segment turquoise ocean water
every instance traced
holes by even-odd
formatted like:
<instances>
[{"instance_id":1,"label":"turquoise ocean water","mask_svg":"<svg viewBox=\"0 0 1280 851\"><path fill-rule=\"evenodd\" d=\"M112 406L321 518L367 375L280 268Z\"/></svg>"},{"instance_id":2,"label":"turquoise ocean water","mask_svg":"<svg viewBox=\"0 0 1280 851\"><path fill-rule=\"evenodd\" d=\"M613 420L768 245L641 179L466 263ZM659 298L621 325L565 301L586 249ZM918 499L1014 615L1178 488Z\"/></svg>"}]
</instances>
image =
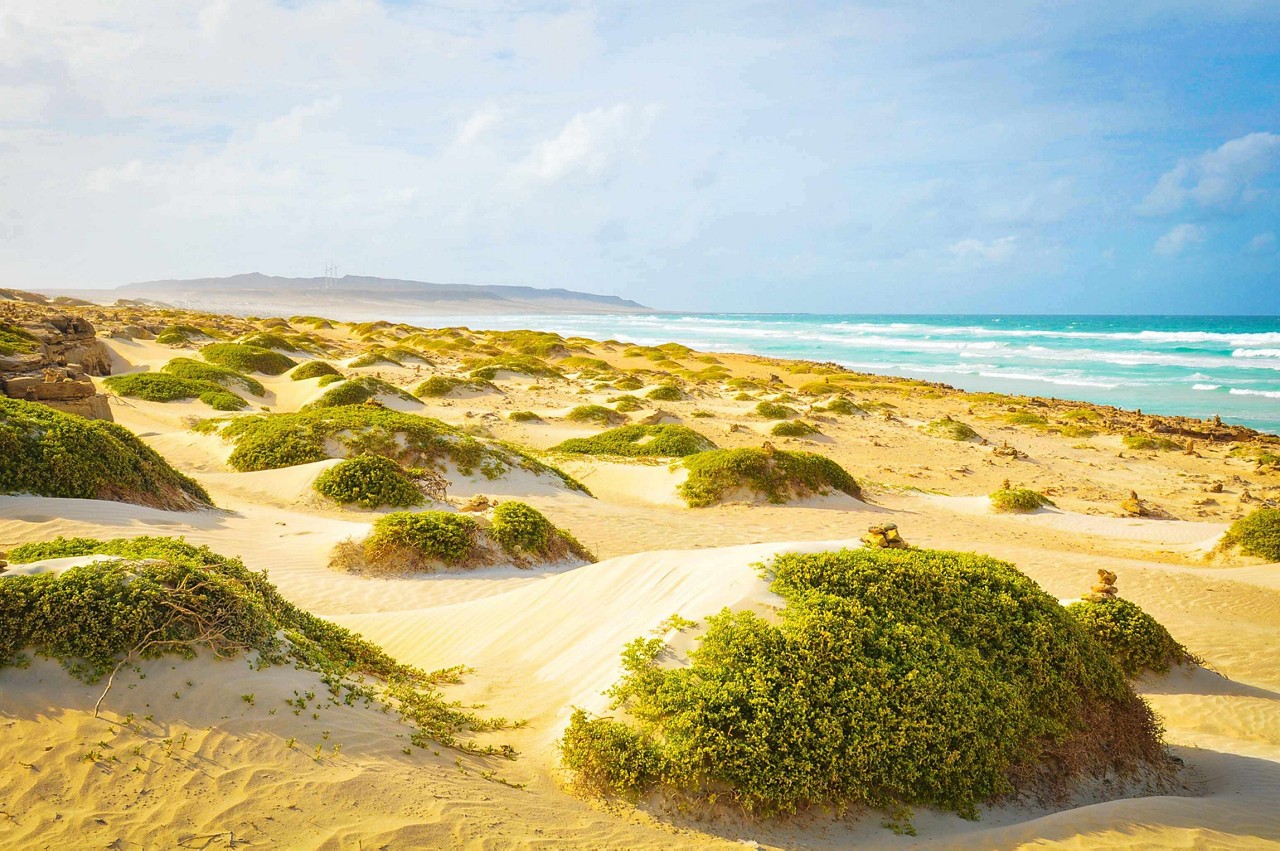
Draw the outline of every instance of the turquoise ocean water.
<instances>
[{"instance_id":1,"label":"turquoise ocean water","mask_svg":"<svg viewBox=\"0 0 1280 851\"><path fill-rule=\"evenodd\" d=\"M650 344L674 341L699 349L831 361L855 370L941 381L967 390L1004 392L1090 401L1150 412L1206 418L1218 414L1226 421L1280 434L1280 317L919 315L706 314L481 317L450 319L450 323L499 330L531 328L587 337Z\"/></svg>"}]
</instances>

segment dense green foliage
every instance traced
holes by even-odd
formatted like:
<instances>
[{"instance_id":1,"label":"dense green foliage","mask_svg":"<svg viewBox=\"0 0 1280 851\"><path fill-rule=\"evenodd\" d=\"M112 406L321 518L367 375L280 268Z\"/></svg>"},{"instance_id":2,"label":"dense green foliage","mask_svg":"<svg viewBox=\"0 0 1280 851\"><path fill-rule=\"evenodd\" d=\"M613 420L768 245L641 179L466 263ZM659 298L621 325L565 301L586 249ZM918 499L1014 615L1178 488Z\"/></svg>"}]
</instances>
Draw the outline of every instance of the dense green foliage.
<instances>
[{"instance_id":1,"label":"dense green foliage","mask_svg":"<svg viewBox=\"0 0 1280 851\"><path fill-rule=\"evenodd\" d=\"M1033 490L1022 488L1003 488L989 495L990 501L994 510L999 513L1029 513L1047 506L1054 506L1053 502L1047 497Z\"/></svg>"},{"instance_id":2,"label":"dense green foliage","mask_svg":"<svg viewBox=\"0 0 1280 851\"><path fill-rule=\"evenodd\" d=\"M113 500L171 509L186 509L211 505L209 496L199 484L170 467L164 459L123 426L99 420L91 420L57 411L41 404L0 397L0 493L31 493L39 496Z\"/></svg>"},{"instance_id":3,"label":"dense green foliage","mask_svg":"<svg viewBox=\"0 0 1280 851\"><path fill-rule=\"evenodd\" d=\"M813 453L776 450L770 453L760 449L741 448L712 450L685 457L682 463L689 471L688 479L680 486L680 494L690 507L704 507L714 504L738 489L746 489L764 496L772 503L781 504L793 499L839 491L861 499L861 490L857 482L841 467L831 459Z\"/></svg>"},{"instance_id":4,"label":"dense green foliage","mask_svg":"<svg viewBox=\"0 0 1280 851\"><path fill-rule=\"evenodd\" d=\"M803 437L821 433L819 429L812 425L801 420L780 421L771 428L770 433L775 436L790 437Z\"/></svg>"},{"instance_id":5,"label":"dense green foliage","mask_svg":"<svg viewBox=\"0 0 1280 851\"><path fill-rule=\"evenodd\" d=\"M260 396L264 395L265 389L260 381L228 368L195 360L190 358L179 357L171 360L161 368L161 372L186 380L216 383L223 386L237 386L250 393Z\"/></svg>"},{"instance_id":6,"label":"dense green foliage","mask_svg":"<svg viewBox=\"0 0 1280 851\"><path fill-rule=\"evenodd\" d=\"M0 323L0 356L7 356L21 353L36 352L40 347L40 343L34 336L22 329L8 324Z\"/></svg>"},{"instance_id":7,"label":"dense green foliage","mask_svg":"<svg viewBox=\"0 0 1280 851\"><path fill-rule=\"evenodd\" d=\"M786 419L798 414L793 408L782 404L768 401L760 401L755 408L755 412L760 416L766 419L777 420Z\"/></svg>"},{"instance_id":8,"label":"dense green foliage","mask_svg":"<svg viewBox=\"0 0 1280 851\"><path fill-rule=\"evenodd\" d=\"M1068 612L1107 652L1127 676L1135 677L1146 669L1160 674L1167 672L1171 665L1180 665L1195 661L1188 651L1170 635L1166 628L1135 604L1127 600L1116 597L1096 601L1088 600L1076 602L1067 607Z\"/></svg>"},{"instance_id":9,"label":"dense green foliage","mask_svg":"<svg viewBox=\"0 0 1280 851\"><path fill-rule=\"evenodd\" d=\"M593 404L576 406L566 414L565 419L571 422L588 423L611 426L625 421L625 416L604 406Z\"/></svg>"},{"instance_id":10,"label":"dense green foliage","mask_svg":"<svg viewBox=\"0 0 1280 851\"><path fill-rule=\"evenodd\" d=\"M1261 508L1234 522L1223 537L1220 546L1224 548L1239 547L1244 554L1261 558L1271 562L1280 562L1280 509L1268 508Z\"/></svg>"},{"instance_id":11,"label":"dense green foliage","mask_svg":"<svg viewBox=\"0 0 1280 851\"><path fill-rule=\"evenodd\" d=\"M1003 419L1006 423L1017 425L1042 426L1046 425L1047 421L1041 416L1029 411L1018 411L1005 415Z\"/></svg>"},{"instance_id":12,"label":"dense green foliage","mask_svg":"<svg viewBox=\"0 0 1280 851\"><path fill-rule=\"evenodd\" d=\"M193 398L197 398L214 409L221 411L241 410L248 404L244 399L221 385L209 381L191 380L163 373L132 373L107 378L103 383L108 389L120 395L156 402L166 402Z\"/></svg>"},{"instance_id":13,"label":"dense green foliage","mask_svg":"<svg viewBox=\"0 0 1280 851\"><path fill-rule=\"evenodd\" d=\"M921 427L922 431L932 436L958 441L968 441L978 437L978 433L966 423L946 417L942 419L935 420Z\"/></svg>"},{"instance_id":14,"label":"dense green foliage","mask_svg":"<svg viewBox=\"0 0 1280 851\"><path fill-rule=\"evenodd\" d=\"M256 372L268 375L281 375L295 366L296 362L287 356L269 349L240 343L215 343L200 348L200 355L207 361L227 367L242 373Z\"/></svg>"},{"instance_id":15,"label":"dense green foliage","mask_svg":"<svg viewBox=\"0 0 1280 851\"><path fill-rule=\"evenodd\" d=\"M647 399L655 401L681 401L684 397L684 393L676 386L672 384L664 384L653 388L644 395Z\"/></svg>"},{"instance_id":16,"label":"dense green foliage","mask_svg":"<svg viewBox=\"0 0 1280 851\"><path fill-rule=\"evenodd\" d=\"M514 422L541 422L542 418L534 412L530 411L513 411L508 415L508 419Z\"/></svg>"},{"instance_id":17,"label":"dense green foliage","mask_svg":"<svg viewBox=\"0 0 1280 851\"><path fill-rule=\"evenodd\" d=\"M252 346L263 349L278 349L291 352L296 352L300 350L295 344L281 335L267 332L256 332L235 341L240 344Z\"/></svg>"},{"instance_id":18,"label":"dense green foliage","mask_svg":"<svg viewBox=\"0 0 1280 851\"><path fill-rule=\"evenodd\" d=\"M1164 451L1177 450L1183 448L1181 444L1174 440L1165 437L1142 434L1129 434L1122 438L1123 445L1127 448L1135 450Z\"/></svg>"},{"instance_id":19,"label":"dense green foliage","mask_svg":"<svg viewBox=\"0 0 1280 851\"><path fill-rule=\"evenodd\" d=\"M498 389L490 381L482 379L467 379L449 376L436 375L422 382L414 389L413 394L420 398L437 398L446 397L457 391L482 391Z\"/></svg>"},{"instance_id":20,"label":"dense green foliage","mask_svg":"<svg viewBox=\"0 0 1280 851\"><path fill-rule=\"evenodd\" d=\"M203 648L225 656L256 650L264 662L288 662L322 674L336 696L345 688L353 694L377 697L419 728L412 742L425 747L429 740L464 747L457 734L498 728L502 722L486 722L444 700L435 683L457 676L455 671L428 673L400 663L361 636L300 609L286 600L262 573L252 572L240 562L173 538L142 537L104 541L76 538L16 547L10 555L15 563L99 553L123 559L71 568L61 574L0 576L0 667L21 663L24 649L62 661L75 674L92 682L126 659L152 658L167 654L190 655ZM379 679L379 691L361 684L365 676Z\"/></svg>"},{"instance_id":21,"label":"dense green foliage","mask_svg":"<svg viewBox=\"0 0 1280 851\"><path fill-rule=\"evenodd\" d=\"M569 439L552 448L553 452L628 457L663 457L668 458L683 457L717 448L715 444L703 435L685 426L674 424L644 425L635 424L609 430L590 437Z\"/></svg>"},{"instance_id":22,"label":"dense green foliage","mask_svg":"<svg viewBox=\"0 0 1280 851\"><path fill-rule=\"evenodd\" d=\"M322 408L331 408L362 404L381 395L390 396L406 401L418 403L414 397L392 384L372 376L361 376L356 378L346 380L329 389L319 398L304 406L302 410L310 410Z\"/></svg>"},{"instance_id":23,"label":"dense green foliage","mask_svg":"<svg viewBox=\"0 0 1280 851\"><path fill-rule=\"evenodd\" d=\"M617 396L608 400L614 404L614 410L620 413L629 413L642 410L644 406L642 402L634 396L628 395Z\"/></svg>"},{"instance_id":24,"label":"dense green foliage","mask_svg":"<svg viewBox=\"0 0 1280 851\"><path fill-rule=\"evenodd\" d=\"M865 410L856 404L850 399L844 396L840 396L833 399L820 409L828 413L845 415L866 414Z\"/></svg>"},{"instance_id":25,"label":"dense green foliage","mask_svg":"<svg viewBox=\"0 0 1280 851\"><path fill-rule=\"evenodd\" d=\"M707 629L685 667L658 662L665 647L660 639L636 639L623 654L624 677L610 692L633 723L575 713L561 743L564 760L583 783L603 792L637 793L656 785L697 797L726 796L750 813L793 813L809 806L937 807L975 818L978 806L1014 791L1011 778L1064 780L1065 771L1124 773L1163 758L1158 722L1132 691L1119 668L1058 603L1012 565L978 555L914 550L866 550L781 555L771 564L772 590L787 602L774 621L748 611L724 611L707 619Z\"/></svg>"},{"instance_id":26,"label":"dense green foliage","mask_svg":"<svg viewBox=\"0 0 1280 851\"><path fill-rule=\"evenodd\" d=\"M553 378L563 377L561 371L536 357L529 355L521 355L505 354L468 363L471 369L470 375L474 378L492 381L499 371L512 372L536 377Z\"/></svg>"},{"instance_id":27,"label":"dense green foliage","mask_svg":"<svg viewBox=\"0 0 1280 851\"><path fill-rule=\"evenodd\" d=\"M406 560L413 562L438 562L448 565L460 565L476 555L480 527L476 520L468 515L438 511L427 511L411 513L401 512L388 514L378 519L364 545L366 560L369 565L398 564Z\"/></svg>"},{"instance_id":28,"label":"dense green foliage","mask_svg":"<svg viewBox=\"0 0 1280 851\"><path fill-rule=\"evenodd\" d=\"M179 346L185 345L197 338L210 336L204 330L189 325L180 324L166 327L156 336L156 342L164 345Z\"/></svg>"},{"instance_id":29,"label":"dense green foliage","mask_svg":"<svg viewBox=\"0 0 1280 851\"><path fill-rule=\"evenodd\" d=\"M243 416L230 421L202 424L203 430L216 430L225 439L236 443L227 463L238 471L266 470L314 462L330 457L330 441L337 444L343 455L377 454L410 466L439 466L448 460L466 476L478 469L493 479L516 467L537 474L556 475L569 489L589 493L580 482L511 445L475 437L438 420L371 406L355 405L284 414Z\"/></svg>"},{"instance_id":30,"label":"dense green foliage","mask_svg":"<svg viewBox=\"0 0 1280 851\"><path fill-rule=\"evenodd\" d=\"M633 376L625 376L613 382L613 387L620 390L629 391L639 390L644 386L643 382L639 379Z\"/></svg>"},{"instance_id":31,"label":"dense green foliage","mask_svg":"<svg viewBox=\"0 0 1280 851\"><path fill-rule=\"evenodd\" d=\"M357 504L369 510L384 506L403 508L423 504L424 496L413 480L397 462L379 455L362 455L344 460L322 473L315 481L314 488L318 493L342 504Z\"/></svg>"},{"instance_id":32,"label":"dense green foliage","mask_svg":"<svg viewBox=\"0 0 1280 851\"><path fill-rule=\"evenodd\" d=\"M292 380L304 380L326 376L341 376L341 372L327 362L320 360L312 360L301 363L288 374Z\"/></svg>"}]
</instances>

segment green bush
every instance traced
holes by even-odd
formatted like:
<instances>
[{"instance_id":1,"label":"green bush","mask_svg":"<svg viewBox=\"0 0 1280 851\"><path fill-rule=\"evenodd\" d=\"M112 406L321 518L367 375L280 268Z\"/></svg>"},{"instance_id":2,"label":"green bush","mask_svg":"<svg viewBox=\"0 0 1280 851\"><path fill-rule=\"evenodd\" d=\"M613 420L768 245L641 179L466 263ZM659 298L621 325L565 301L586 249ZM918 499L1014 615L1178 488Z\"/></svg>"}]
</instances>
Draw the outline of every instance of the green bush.
<instances>
[{"instance_id":1,"label":"green bush","mask_svg":"<svg viewBox=\"0 0 1280 851\"><path fill-rule=\"evenodd\" d=\"M493 479L514 468L556 476L571 490L589 493L581 483L556 468L543 463L516 446L473 436L438 420L371 406L357 405L280 414L240 416L228 422L202 426L207 431L216 431L222 438L236 444L227 463L239 472L273 469L318 461L330 457L330 441L345 455L375 454L385 456L408 466L439 466L445 461L450 461L466 476L478 469Z\"/></svg>"},{"instance_id":2,"label":"green bush","mask_svg":"<svg viewBox=\"0 0 1280 851\"><path fill-rule=\"evenodd\" d=\"M728 800L755 815L789 814L811 807L876 807L901 815L906 807L931 806L976 819L979 806L1018 791L1028 794L1041 778L1052 791L1076 776L1127 775L1145 766L1167 767L1158 721L1133 692L1120 669L1057 602L1011 565L982 556L947 552L866 549L780 556L773 561L771 589L787 603L774 619L730 609L708 618L706 631L684 665L665 664L661 639L636 639L622 655L624 677L610 692L631 720L595 719L576 711L560 744L564 762L589 789L635 795L656 786L687 797Z\"/></svg>"},{"instance_id":3,"label":"green bush","mask_svg":"<svg viewBox=\"0 0 1280 851\"><path fill-rule=\"evenodd\" d=\"M542 418L537 414L531 411L513 411L508 415L508 419L514 422L541 422Z\"/></svg>"},{"instance_id":4,"label":"green bush","mask_svg":"<svg viewBox=\"0 0 1280 851\"><path fill-rule=\"evenodd\" d=\"M960 421L946 417L933 421L921 427L922 431L932 436L957 441L968 441L978 437L978 433L970 426Z\"/></svg>"},{"instance_id":5,"label":"green bush","mask_svg":"<svg viewBox=\"0 0 1280 851\"><path fill-rule=\"evenodd\" d=\"M1236 520L1221 539L1220 547L1224 548L1239 547L1244 554L1264 559L1270 562L1280 562L1280 509L1268 508L1260 508L1243 518Z\"/></svg>"},{"instance_id":6,"label":"green bush","mask_svg":"<svg viewBox=\"0 0 1280 851\"><path fill-rule=\"evenodd\" d=\"M225 656L256 650L262 663L286 662L322 674L336 698L346 691L349 697L366 696L392 708L417 728L410 741L423 748L432 742L475 749L457 738L462 732L499 729L502 721L485 721L444 699L436 684L457 676L456 669L431 674L400 663L377 646L346 629L293 606L262 573L251 572L240 562L178 539L143 537L105 541L79 538L16 547L10 557L17 562L99 553L124 559L68 569L61 574L0 576L0 667L24 663L23 650L59 660L79 677L93 682L127 658L153 658L168 654L190 655L203 648ZM511 754L509 748L494 748L493 753Z\"/></svg>"},{"instance_id":7,"label":"green bush","mask_svg":"<svg viewBox=\"0 0 1280 851\"><path fill-rule=\"evenodd\" d=\"M843 388L824 379L824 380L809 382L802 384L796 391L802 395L811 396L823 396L839 394Z\"/></svg>"},{"instance_id":8,"label":"green bush","mask_svg":"<svg viewBox=\"0 0 1280 851\"><path fill-rule=\"evenodd\" d=\"M644 385L642 381L633 376L625 376L613 382L613 387L619 390L628 391L640 390Z\"/></svg>"},{"instance_id":9,"label":"green bush","mask_svg":"<svg viewBox=\"0 0 1280 851\"><path fill-rule=\"evenodd\" d=\"M624 416L615 411L600 405L591 404L578 406L574 408L566 414L565 419L571 422L584 423L594 423L602 425L615 425L626 420Z\"/></svg>"},{"instance_id":10,"label":"green bush","mask_svg":"<svg viewBox=\"0 0 1280 851\"><path fill-rule=\"evenodd\" d=\"M1166 451L1183 449L1183 445L1174 440L1168 438L1143 434L1131 434L1123 436L1122 441L1125 447L1133 450L1160 451Z\"/></svg>"},{"instance_id":11,"label":"green bush","mask_svg":"<svg viewBox=\"0 0 1280 851\"><path fill-rule=\"evenodd\" d=\"M382 506L409 507L423 504L424 496L406 472L393 460L377 455L363 455L344 460L322 473L315 481L314 488L320 494L342 504L357 504L365 508L374 509Z\"/></svg>"},{"instance_id":12,"label":"green bush","mask_svg":"<svg viewBox=\"0 0 1280 851\"><path fill-rule=\"evenodd\" d=\"M475 519L467 515L440 511L426 511L411 513L399 512L385 515L377 520L364 544L366 564L378 572L406 572L432 569L436 563L452 566L463 566L480 555L479 525Z\"/></svg>"},{"instance_id":13,"label":"green bush","mask_svg":"<svg viewBox=\"0 0 1280 851\"><path fill-rule=\"evenodd\" d=\"M1068 606L1067 611L1106 651L1127 676L1135 677L1146 669L1160 674L1167 672L1171 665L1181 665L1195 662L1194 657L1168 633L1162 625L1133 602L1116 597L1095 601L1079 601Z\"/></svg>"},{"instance_id":14,"label":"green bush","mask_svg":"<svg viewBox=\"0 0 1280 851\"><path fill-rule=\"evenodd\" d=\"M813 453L776 450L770 453L760 449L741 448L712 450L685 457L682 462L689 472L688 478L680 487L680 494L690 507L705 507L720 501L735 490L746 489L766 497L770 503L781 504L791 500L838 491L857 498L862 496L858 483L841 467L831 459Z\"/></svg>"},{"instance_id":15,"label":"green bush","mask_svg":"<svg viewBox=\"0 0 1280 851\"><path fill-rule=\"evenodd\" d=\"M790 421L782 421L777 423L771 428L770 433L775 436L788 437L804 437L820 433L819 429L808 423L800 420L794 420Z\"/></svg>"},{"instance_id":16,"label":"green bush","mask_svg":"<svg viewBox=\"0 0 1280 851\"><path fill-rule=\"evenodd\" d=\"M161 368L162 372L184 380L213 383L224 386L237 385L245 391L260 396L265 395L265 388L259 381L228 368L206 363L189 358L173 358Z\"/></svg>"},{"instance_id":17,"label":"green bush","mask_svg":"<svg viewBox=\"0 0 1280 851\"><path fill-rule=\"evenodd\" d=\"M845 415L866 414L865 410L846 397L840 396L832 400L821 409L828 413Z\"/></svg>"},{"instance_id":18,"label":"green bush","mask_svg":"<svg viewBox=\"0 0 1280 851\"><path fill-rule=\"evenodd\" d=\"M194 339L209 336L206 332L193 326L181 324L167 327L156 336L156 343L174 346L186 345Z\"/></svg>"},{"instance_id":19,"label":"green bush","mask_svg":"<svg viewBox=\"0 0 1280 851\"><path fill-rule=\"evenodd\" d=\"M492 381L499 371L507 371L536 377L557 378L563 377L561 371L539 359L530 355L518 355L508 354L488 358L470 363L470 377Z\"/></svg>"},{"instance_id":20,"label":"green bush","mask_svg":"<svg viewBox=\"0 0 1280 851\"><path fill-rule=\"evenodd\" d=\"M247 406L246 400L222 386L213 382L189 380L162 373L133 373L106 378L103 385L119 395L157 402L166 402L194 398L198 399L216 410L225 411L241 410Z\"/></svg>"},{"instance_id":21,"label":"green bush","mask_svg":"<svg viewBox=\"0 0 1280 851\"><path fill-rule=\"evenodd\" d=\"M797 412L791 407L773 402L765 401L761 401L756 405L755 410L758 415L766 419L775 420L787 419L797 415Z\"/></svg>"},{"instance_id":22,"label":"green bush","mask_svg":"<svg viewBox=\"0 0 1280 851\"><path fill-rule=\"evenodd\" d=\"M677 386L670 384L664 384L653 388L645 394L646 398L655 401L681 401L684 397L684 393Z\"/></svg>"},{"instance_id":23,"label":"green bush","mask_svg":"<svg viewBox=\"0 0 1280 851\"><path fill-rule=\"evenodd\" d=\"M370 376L362 376L344 381L326 392L319 398L304 406L303 410L359 405L380 395L392 396L407 401L418 402L414 397L397 387L383 380Z\"/></svg>"},{"instance_id":24,"label":"green bush","mask_svg":"<svg viewBox=\"0 0 1280 851\"><path fill-rule=\"evenodd\" d=\"M575 438L567 440L554 447L551 451L579 454L630 457L684 457L716 448L714 443L699 433L685 426L674 424L645 425L635 424L609 430L587 438Z\"/></svg>"},{"instance_id":25,"label":"green bush","mask_svg":"<svg viewBox=\"0 0 1280 851\"><path fill-rule=\"evenodd\" d=\"M644 406L636 397L628 395L624 395L610 400L614 405L614 410L620 413L629 413L642 410Z\"/></svg>"},{"instance_id":26,"label":"green bush","mask_svg":"<svg viewBox=\"0 0 1280 851\"><path fill-rule=\"evenodd\" d=\"M295 381L328 376L341 376L341 372L327 362L320 360L305 361L292 370L289 374L290 378Z\"/></svg>"},{"instance_id":27,"label":"green bush","mask_svg":"<svg viewBox=\"0 0 1280 851\"><path fill-rule=\"evenodd\" d=\"M0 492L54 497L113 500L169 509L188 509L212 505L209 496L199 484L170 467L162 457L122 425L63 413L44 405L0 397Z\"/></svg>"},{"instance_id":28,"label":"green bush","mask_svg":"<svg viewBox=\"0 0 1280 851\"><path fill-rule=\"evenodd\" d=\"M1004 488L989 495L990 501L994 510L999 513L1028 513L1054 504L1049 498L1033 490L1022 488Z\"/></svg>"},{"instance_id":29,"label":"green bush","mask_svg":"<svg viewBox=\"0 0 1280 851\"><path fill-rule=\"evenodd\" d=\"M481 379L466 379L448 376L437 375L425 380L416 387L412 394L420 398L437 398L446 397L459 390L481 391L498 389L490 381Z\"/></svg>"},{"instance_id":30,"label":"green bush","mask_svg":"<svg viewBox=\"0 0 1280 851\"><path fill-rule=\"evenodd\" d=\"M394 366L401 366L402 363L385 350L372 350L364 353L347 363L349 368L363 368L386 364Z\"/></svg>"},{"instance_id":31,"label":"green bush","mask_svg":"<svg viewBox=\"0 0 1280 851\"><path fill-rule=\"evenodd\" d=\"M1047 421L1039 415L1028 411L1019 411L1005 415L1003 419L1007 423L1015 425L1042 426L1047 425Z\"/></svg>"},{"instance_id":32,"label":"green bush","mask_svg":"<svg viewBox=\"0 0 1280 851\"><path fill-rule=\"evenodd\" d=\"M263 349L279 349L291 352L298 352L299 348L283 336L267 332L257 332L235 341L240 344L252 346Z\"/></svg>"},{"instance_id":33,"label":"green bush","mask_svg":"<svg viewBox=\"0 0 1280 851\"><path fill-rule=\"evenodd\" d=\"M207 361L224 366L243 373L256 372L268 375L281 375L295 366L296 362L287 356L265 348L239 343L216 343L200 348L200 355Z\"/></svg>"},{"instance_id":34,"label":"green bush","mask_svg":"<svg viewBox=\"0 0 1280 851\"><path fill-rule=\"evenodd\" d=\"M40 349L40 343L38 339L23 329L8 324L0 323L0 356L9 356L14 354L35 352Z\"/></svg>"},{"instance_id":35,"label":"green bush","mask_svg":"<svg viewBox=\"0 0 1280 851\"><path fill-rule=\"evenodd\" d=\"M513 501L501 503L493 511L490 535L506 551L511 554L530 553L540 553L545 550L556 532L554 525L542 514L527 504Z\"/></svg>"}]
</instances>

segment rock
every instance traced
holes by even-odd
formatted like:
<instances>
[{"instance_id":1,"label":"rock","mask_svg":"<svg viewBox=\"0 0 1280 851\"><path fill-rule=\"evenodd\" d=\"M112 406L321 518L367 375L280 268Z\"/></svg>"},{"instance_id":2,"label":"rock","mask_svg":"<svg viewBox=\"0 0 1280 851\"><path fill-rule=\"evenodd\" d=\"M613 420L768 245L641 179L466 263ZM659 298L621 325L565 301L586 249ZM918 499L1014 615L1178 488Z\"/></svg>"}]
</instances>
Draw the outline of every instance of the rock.
<instances>
[{"instance_id":1,"label":"rock","mask_svg":"<svg viewBox=\"0 0 1280 851\"><path fill-rule=\"evenodd\" d=\"M0 393L11 398L42 403L66 412L96 419L113 419L106 397L99 395L93 383L86 375L109 375L111 370L109 351L97 337L93 326L87 320L58 313L43 313L31 316L17 326L40 342L39 351L0 359Z\"/></svg>"},{"instance_id":2,"label":"rock","mask_svg":"<svg viewBox=\"0 0 1280 851\"><path fill-rule=\"evenodd\" d=\"M1028 457L1024 453L1008 444L1007 441L1002 441L1001 445L996 447L991 451L994 455L1016 459Z\"/></svg>"},{"instance_id":3,"label":"rock","mask_svg":"<svg viewBox=\"0 0 1280 851\"><path fill-rule=\"evenodd\" d=\"M1122 500L1120 504L1121 511L1124 515L1136 517L1148 516L1148 509L1135 492L1131 490L1128 497Z\"/></svg>"},{"instance_id":4,"label":"rock","mask_svg":"<svg viewBox=\"0 0 1280 851\"><path fill-rule=\"evenodd\" d=\"M1115 584L1117 577L1115 573L1105 569L1098 569L1098 582L1092 586L1089 593L1085 595L1083 599L1093 602L1101 602L1106 600L1113 599L1117 596L1117 590Z\"/></svg>"},{"instance_id":5,"label":"rock","mask_svg":"<svg viewBox=\"0 0 1280 851\"><path fill-rule=\"evenodd\" d=\"M860 539L865 546L873 548L887 548L906 549L910 547L900 536L896 524L888 523L869 527L867 533Z\"/></svg>"},{"instance_id":6,"label":"rock","mask_svg":"<svg viewBox=\"0 0 1280 851\"><path fill-rule=\"evenodd\" d=\"M1206 489L1211 493L1222 493L1224 489L1224 484L1220 482L1216 482Z\"/></svg>"},{"instance_id":7,"label":"rock","mask_svg":"<svg viewBox=\"0 0 1280 851\"><path fill-rule=\"evenodd\" d=\"M468 512L472 513L479 512L483 512L489 510L495 503L491 502L485 495L474 495L465 503L459 507L459 512Z\"/></svg>"}]
</instances>

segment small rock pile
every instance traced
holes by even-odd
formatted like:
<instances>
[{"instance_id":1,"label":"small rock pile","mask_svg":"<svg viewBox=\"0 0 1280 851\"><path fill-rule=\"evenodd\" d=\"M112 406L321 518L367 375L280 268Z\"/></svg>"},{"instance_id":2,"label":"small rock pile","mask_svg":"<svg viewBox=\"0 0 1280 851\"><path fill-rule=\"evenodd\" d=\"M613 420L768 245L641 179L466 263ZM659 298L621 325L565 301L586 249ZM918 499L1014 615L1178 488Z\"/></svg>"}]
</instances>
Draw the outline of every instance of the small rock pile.
<instances>
[{"instance_id":1,"label":"small rock pile","mask_svg":"<svg viewBox=\"0 0 1280 851\"><path fill-rule=\"evenodd\" d=\"M1004 457L1009 457L1015 459L1028 457L1024 453L1009 444L1005 441L991 451L993 455Z\"/></svg>"},{"instance_id":2,"label":"small rock pile","mask_svg":"<svg viewBox=\"0 0 1280 851\"><path fill-rule=\"evenodd\" d=\"M1149 516L1150 511L1146 505L1138 496L1135 491L1131 490L1127 498L1121 500L1120 507L1122 513L1127 516L1138 517L1142 517Z\"/></svg>"},{"instance_id":3,"label":"small rock pile","mask_svg":"<svg viewBox=\"0 0 1280 851\"><path fill-rule=\"evenodd\" d=\"M900 536L896 524L887 523L883 524L870 526L867 533L860 539L865 546L872 548L885 548L908 549L909 545Z\"/></svg>"},{"instance_id":4,"label":"small rock pile","mask_svg":"<svg viewBox=\"0 0 1280 851\"><path fill-rule=\"evenodd\" d=\"M475 495L465 503L459 507L458 511L473 513L484 512L488 510L496 504L483 495Z\"/></svg>"},{"instance_id":5,"label":"small rock pile","mask_svg":"<svg viewBox=\"0 0 1280 851\"><path fill-rule=\"evenodd\" d=\"M1098 581L1090 588L1090 593L1085 595L1083 599L1092 602L1102 602L1117 598L1117 590L1115 584L1117 576L1114 572L1104 569L1098 569Z\"/></svg>"}]
</instances>

